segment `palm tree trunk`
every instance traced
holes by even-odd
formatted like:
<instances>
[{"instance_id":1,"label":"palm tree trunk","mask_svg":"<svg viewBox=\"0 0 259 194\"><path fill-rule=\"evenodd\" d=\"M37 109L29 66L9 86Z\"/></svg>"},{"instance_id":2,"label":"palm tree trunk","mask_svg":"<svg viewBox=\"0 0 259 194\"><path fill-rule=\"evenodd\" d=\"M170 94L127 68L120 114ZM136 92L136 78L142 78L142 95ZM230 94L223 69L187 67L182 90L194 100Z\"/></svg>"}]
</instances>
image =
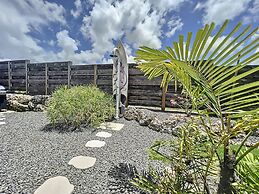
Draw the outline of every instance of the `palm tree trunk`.
<instances>
[{"instance_id":1,"label":"palm tree trunk","mask_svg":"<svg viewBox=\"0 0 259 194\"><path fill-rule=\"evenodd\" d=\"M234 168L235 160L236 160L235 155L231 155L229 154L228 145L224 153L224 160L220 165L220 180L217 193L220 194L231 194L235 193L234 188L233 190L232 184L235 180Z\"/></svg>"}]
</instances>

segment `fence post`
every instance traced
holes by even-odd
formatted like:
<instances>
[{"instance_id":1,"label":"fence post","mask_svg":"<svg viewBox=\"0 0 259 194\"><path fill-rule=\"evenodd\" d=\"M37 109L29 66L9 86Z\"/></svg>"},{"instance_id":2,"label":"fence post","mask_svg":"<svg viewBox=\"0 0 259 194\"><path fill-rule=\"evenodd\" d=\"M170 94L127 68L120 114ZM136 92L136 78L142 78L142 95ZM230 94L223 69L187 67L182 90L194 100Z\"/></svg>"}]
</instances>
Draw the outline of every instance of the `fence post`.
<instances>
[{"instance_id":1,"label":"fence post","mask_svg":"<svg viewBox=\"0 0 259 194\"><path fill-rule=\"evenodd\" d=\"M71 85L71 64L72 63L68 62L68 85L69 89Z\"/></svg>"},{"instance_id":2,"label":"fence post","mask_svg":"<svg viewBox=\"0 0 259 194\"><path fill-rule=\"evenodd\" d=\"M97 65L95 63L94 68L94 85L97 86L97 76L98 78L97 69Z\"/></svg>"},{"instance_id":3,"label":"fence post","mask_svg":"<svg viewBox=\"0 0 259 194\"><path fill-rule=\"evenodd\" d=\"M11 89L11 63L12 62L8 61L8 86L9 92Z\"/></svg>"},{"instance_id":4,"label":"fence post","mask_svg":"<svg viewBox=\"0 0 259 194\"><path fill-rule=\"evenodd\" d=\"M166 86L163 86L162 91L162 96L161 109L163 111L165 111L166 99Z\"/></svg>"},{"instance_id":5,"label":"fence post","mask_svg":"<svg viewBox=\"0 0 259 194\"><path fill-rule=\"evenodd\" d=\"M25 61L25 78L26 90L26 94L28 94L28 63L29 62Z\"/></svg>"},{"instance_id":6,"label":"fence post","mask_svg":"<svg viewBox=\"0 0 259 194\"><path fill-rule=\"evenodd\" d=\"M48 95L48 65L49 64L45 63L45 95Z\"/></svg>"}]
</instances>

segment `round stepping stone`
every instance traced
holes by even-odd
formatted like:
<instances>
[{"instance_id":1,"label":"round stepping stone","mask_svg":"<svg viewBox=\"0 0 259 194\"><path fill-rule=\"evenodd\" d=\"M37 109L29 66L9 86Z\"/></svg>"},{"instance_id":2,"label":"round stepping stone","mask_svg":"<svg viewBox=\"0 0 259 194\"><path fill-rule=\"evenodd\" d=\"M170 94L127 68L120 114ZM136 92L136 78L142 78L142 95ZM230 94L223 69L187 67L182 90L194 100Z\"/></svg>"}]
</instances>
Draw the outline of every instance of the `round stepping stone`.
<instances>
[{"instance_id":1,"label":"round stepping stone","mask_svg":"<svg viewBox=\"0 0 259 194\"><path fill-rule=\"evenodd\" d=\"M66 177L60 176L56 176L58 177L54 177L47 180L33 193L36 194L70 194L73 192L74 188L74 187L69 181Z\"/></svg>"},{"instance_id":2,"label":"round stepping stone","mask_svg":"<svg viewBox=\"0 0 259 194\"><path fill-rule=\"evenodd\" d=\"M0 120L0 125L5 125L6 123L5 122L1 122Z\"/></svg>"},{"instance_id":3,"label":"round stepping stone","mask_svg":"<svg viewBox=\"0 0 259 194\"><path fill-rule=\"evenodd\" d=\"M101 137L107 138L112 136L112 134L107 132L105 132L101 131L103 132L98 132L96 135L96 136Z\"/></svg>"},{"instance_id":4,"label":"round stepping stone","mask_svg":"<svg viewBox=\"0 0 259 194\"><path fill-rule=\"evenodd\" d=\"M73 158L69 161L69 163L67 164L72 165L76 168L79 169L86 169L92 167L95 163L96 162L96 158L91 157L87 156L78 156Z\"/></svg>"},{"instance_id":5,"label":"round stepping stone","mask_svg":"<svg viewBox=\"0 0 259 194\"><path fill-rule=\"evenodd\" d=\"M92 147L90 148L97 147L102 147L106 144L105 143L104 141L95 140L91 140L87 142L85 146L88 147Z\"/></svg>"},{"instance_id":6,"label":"round stepping stone","mask_svg":"<svg viewBox=\"0 0 259 194\"><path fill-rule=\"evenodd\" d=\"M111 122L105 122L107 123L103 123L98 127L101 129L107 129L111 130L120 131L124 126L124 124Z\"/></svg>"}]
</instances>

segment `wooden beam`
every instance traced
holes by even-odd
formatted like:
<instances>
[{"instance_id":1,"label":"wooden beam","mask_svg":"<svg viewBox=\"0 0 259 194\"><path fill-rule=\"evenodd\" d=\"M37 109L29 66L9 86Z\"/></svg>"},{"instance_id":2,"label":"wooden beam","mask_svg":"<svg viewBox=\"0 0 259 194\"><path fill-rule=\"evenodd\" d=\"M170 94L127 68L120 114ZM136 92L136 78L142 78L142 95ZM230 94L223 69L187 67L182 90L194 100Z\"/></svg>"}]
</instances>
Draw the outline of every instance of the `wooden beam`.
<instances>
[{"instance_id":1,"label":"wooden beam","mask_svg":"<svg viewBox=\"0 0 259 194\"><path fill-rule=\"evenodd\" d=\"M68 75L68 79L67 77L68 81L68 86L70 89L71 83L70 85L71 81L71 64L72 63L68 62L68 73L67 71Z\"/></svg>"},{"instance_id":2,"label":"wooden beam","mask_svg":"<svg viewBox=\"0 0 259 194\"><path fill-rule=\"evenodd\" d=\"M94 68L94 81L93 82L96 87L97 85L98 74L97 71L97 66L95 63Z\"/></svg>"},{"instance_id":3,"label":"wooden beam","mask_svg":"<svg viewBox=\"0 0 259 194\"><path fill-rule=\"evenodd\" d=\"M48 95L48 65L49 64L45 63L45 95Z\"/></svg>"},{"instance_id":4,"label":"wooden beam","mask_svg":"<svg viewBox=\"0 0 259 194\"><path fill-rule=\"evenodd\" d=\"M8 61L8 86L9 92L11 89L11 63L12 62Z\"/></svg>"},{"instance_id":5,"label":"wooden beam","mask_svg":"<svg viewBox=\"0 0 259 194\"><path fill-rule=\"evenodd\" d=\"M25 78L26 90L26 94L28 94L28 63L29 62L25 61Z\"/></svg>"},{"instance_id":6,"label":"wooden beam","mask_svg":"<svg viewBox=\"0 0 259 194\"><path fill-rule=\"evenodd\" d=\"M161 109L163 111L165 111L166 103L166 87L165 85L162 89L162 96Z\"/></svg>"}]
</instances>

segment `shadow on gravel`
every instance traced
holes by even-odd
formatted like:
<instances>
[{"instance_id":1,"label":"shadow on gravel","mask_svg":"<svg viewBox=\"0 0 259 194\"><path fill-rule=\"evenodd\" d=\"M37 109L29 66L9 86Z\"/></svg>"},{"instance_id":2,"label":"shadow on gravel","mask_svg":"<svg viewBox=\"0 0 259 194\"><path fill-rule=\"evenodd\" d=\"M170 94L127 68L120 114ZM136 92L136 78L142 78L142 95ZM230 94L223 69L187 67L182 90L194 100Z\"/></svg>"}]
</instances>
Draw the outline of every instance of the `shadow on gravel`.
<instances>
[{"instance_id":1,"label":"shadow on gravel","mask_svg":"<svg viewBox=\"0 0 259 194\"><path fill-rule=\"evenodd\" d=\"M41 127L41 131L50 132L69 133L67 132L81 132L86 131L86 130L91 132L92 133L96 132L97 130L98 129L91 128L88 126L83 124L78 127L73 126L64 124L65 123L61 123L53 124L50 123L46 125L42 128Z\"/></svg>"},{"instance_id":2,"label":"shadow on gravel","mask_svg":"<svg viewBox=\"0 0 259 194\"><path fill-rule=\"evenodd\" d=\"M130 164L124 163L120 163L116 166L114 166L109 169L108 174L110 178L108 184L109 191L112 193L132 193L145 194L147 193L141 190L130 182L133 178L138 177L136 176L141 174L137 171L136 167ZM143 174L147 174L144 172L140 173Z\"/></svg>"}]
</instances>

